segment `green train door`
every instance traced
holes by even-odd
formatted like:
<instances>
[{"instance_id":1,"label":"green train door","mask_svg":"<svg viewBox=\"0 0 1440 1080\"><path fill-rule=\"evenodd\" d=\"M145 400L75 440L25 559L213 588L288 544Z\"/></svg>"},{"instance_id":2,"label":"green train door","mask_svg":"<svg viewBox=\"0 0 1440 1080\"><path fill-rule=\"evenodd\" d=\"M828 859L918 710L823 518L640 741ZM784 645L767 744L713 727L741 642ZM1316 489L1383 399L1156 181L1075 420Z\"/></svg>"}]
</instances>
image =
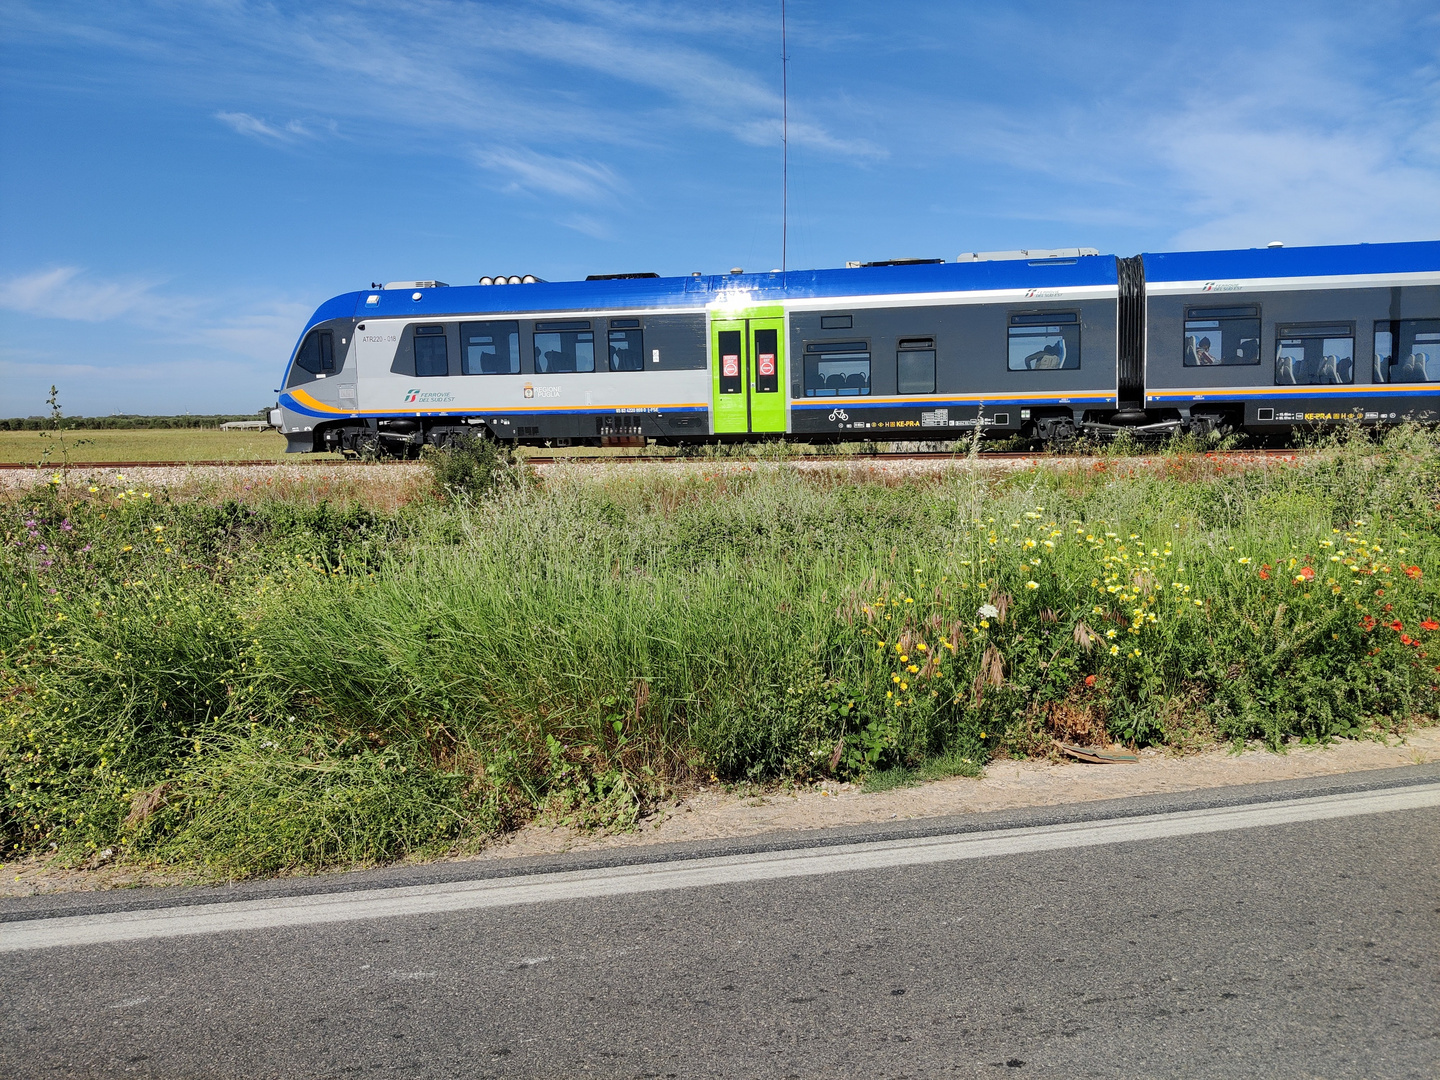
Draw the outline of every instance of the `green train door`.
<instances>
[{"instance_id":1,"label":"green train door","mask_svg":"<svg viewBox=\"0 0 1440 1080\"><path fill-rule=\"evenodd\" d=\"M713 368L712 375L715 433L777 433L786 431L786 416L784 324L782 308L759 308L730 314L711 322Z\"/></svg>"}]
</instances>

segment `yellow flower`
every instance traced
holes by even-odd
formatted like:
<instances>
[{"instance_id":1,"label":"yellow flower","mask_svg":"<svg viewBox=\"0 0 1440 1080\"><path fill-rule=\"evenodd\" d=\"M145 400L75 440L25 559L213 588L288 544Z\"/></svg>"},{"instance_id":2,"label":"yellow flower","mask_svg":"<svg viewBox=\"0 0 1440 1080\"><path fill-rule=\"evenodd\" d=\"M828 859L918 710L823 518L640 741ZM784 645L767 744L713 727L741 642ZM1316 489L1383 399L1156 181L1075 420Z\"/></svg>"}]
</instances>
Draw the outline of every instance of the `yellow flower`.
<instances>
[{"instance_id":1,"label":"yellow flower","mask_svg":"<svg viewBox=\"0 0 1440 1080\"><path fill-rule=\"evenodd\" d=\"M92 493L98 492L98 487L94 485L91 485L88 490Z\"/></svg>"},{"instance_id":2,"label":"yellow flower","mask_svg":"<svg viewBox=\"0 0 1440 1080\"><path fill-rule=\"evenodd\" d=\"M902 654L899 659L903 663L908 663L909 659L909 655L904 655Z\"/></svg>"},{"instance_id":3,"label":"yellow flower","mask_svg":"<svg viewBox=\"0 0 1440 1080\"><path fill-rule=\"evenodd\" d=\"M921 642L916 645L917 650L923 652L928 650L928 647L925 643Z\"/></svg>"},{"instance_id":4,"label":"yellow flower","mask_svg":"<svg viewBox=\"0 0 1440 1080\"><path fill-rule=\"evenodd\" d=\"M1243 557L1238 560L1239 565L1247 565L1251 563L1251 558L1247 557Z\"/></svg>"},{"instance_id":5,"label":"yellow flower","mask_svg":"<svg viewBox=\"0 0 1440 1080\"><path fill-rule=\"evenodd\" d=\"M132 545L125 545L121 548L122 552L127 552L132 550Z\"/></svg>"},{"instance_id":6,"label":"yellow flower","mask_svg":"<svg viewBox=\"0 0 1440 1080\"><path fill-rule=\"evenodd\" d=\"M1117 633L1116 629L1112 628L1106 631L1106 637L1110 639L1116 637Z\"/></svg>"},{"instance_id":7,"label":"yellow flower","mask_svg":"<svg viewBox=\"0 0 1440 1080\"><path fill-rule=\"evenodd\" d=\"M897 683L901 681L899 674L892 674L892 682Z\"/></svg>"},{"instance_id":8,"label":"yellow flower","mask_svg":"<svg viewBox=\"0 0 1440 1080\"><path fill-rule=\"evenodd\" d=\"M905 669L909 672L913 674L918 673L919 669L917 665L911 664Z\"/></svg>"},{"instance_id":9,"label":"yellow flower","mask_svg":"<svg viewBox=\"0 0 1440 1080\"><path fill-rule=\"evenodd\" d=\"M1120 650L1119 645L1112 645L1110 648L1110 655L1114 656L1119 654Z\"/></svg>"},{"instance_id":10,"label":"yellow flower","mask_svg":"<svg viewBox=\"0 0 1440 1080\"><path fill-rule=\"evenodd\" d=\"M908 682L904 681L903 680L900 684L901 691L905 691L909 689Z\"/></svg>"},{"instance_id":11,"label":"yellow flower","mask_svg":"<svg viewBox=\"0 0 1440 1080\"><path fill-rule=\"evenodd\" d=\"M981 620L979 624L981 628L988 629L990 625L989 620Z\"/></svg>"}]
</instances>

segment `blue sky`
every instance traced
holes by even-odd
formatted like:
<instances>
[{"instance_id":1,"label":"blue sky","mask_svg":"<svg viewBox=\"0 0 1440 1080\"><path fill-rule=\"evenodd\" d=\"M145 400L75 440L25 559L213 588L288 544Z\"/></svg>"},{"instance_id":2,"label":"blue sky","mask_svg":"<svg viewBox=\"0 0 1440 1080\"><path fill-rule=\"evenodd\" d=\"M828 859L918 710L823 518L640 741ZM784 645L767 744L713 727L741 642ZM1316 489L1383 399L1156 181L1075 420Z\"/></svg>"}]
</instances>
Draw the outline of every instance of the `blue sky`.
<instances>
[{"instance_id":1,"label":"blue sky","mask_svg":"<svg viewBox=\"0 0 1440 1080\"><path fill-rule=\"evenodd\" d=\"M500 271L560 280L597 272L767 269L781 265L779 2L710 4L592 2L124 3L0 0L0 416L39 414L53 382L68 413L251 411L267 403L303 321L324 298L378 281L435 278L460 285ZM894 257L954 257L958 251L1085 245L1112 252L1440 238L1440 13L1433 4L790 2L790 268Z\"/></svg>"}]
</instances>

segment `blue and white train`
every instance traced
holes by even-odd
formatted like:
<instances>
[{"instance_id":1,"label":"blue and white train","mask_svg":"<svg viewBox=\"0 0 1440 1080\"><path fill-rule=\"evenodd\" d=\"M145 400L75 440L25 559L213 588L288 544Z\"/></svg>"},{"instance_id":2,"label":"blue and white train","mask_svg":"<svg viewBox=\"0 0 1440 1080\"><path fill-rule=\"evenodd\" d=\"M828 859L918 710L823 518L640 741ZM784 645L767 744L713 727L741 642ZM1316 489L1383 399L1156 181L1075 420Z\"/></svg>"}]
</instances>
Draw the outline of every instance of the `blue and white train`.
<instances>
[{"instance_id":1,"label":"blue and white train","mask_svg":"<svg viewBox=\"0 0 1440 1080\"><path fill-rule=\"evenodd\" d=\"M288 364L272 422L286 435L289 451L404 455L470 435L545 445L677 443L792 436L811 441L853 438L951 438L975 431L1061 443L1081 433L1239 430L1276 435L1300 426L1440 419L1440 242L1149 254L1126 258L1079 249L962 255L957 261L904 260L825 270L663 278L653 274L605 275L571 283L487 277L474 287L405 281L334 297L312 315Z\"/></svg>"}]
</instances>

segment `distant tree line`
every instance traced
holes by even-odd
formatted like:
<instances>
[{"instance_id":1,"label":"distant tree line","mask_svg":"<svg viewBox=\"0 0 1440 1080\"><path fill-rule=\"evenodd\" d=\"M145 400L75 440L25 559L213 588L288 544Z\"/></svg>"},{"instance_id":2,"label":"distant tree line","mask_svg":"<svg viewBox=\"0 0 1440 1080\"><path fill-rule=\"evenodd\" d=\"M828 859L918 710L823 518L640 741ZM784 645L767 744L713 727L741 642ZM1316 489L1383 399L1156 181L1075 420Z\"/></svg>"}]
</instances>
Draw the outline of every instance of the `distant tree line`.
<instances>
[{"instance_id":1,"label":"distant tree line","mask_svg":"<svg viewBox=\"0 0 1440 1080\"><path fill-rule=\"evenodd\" d=\"M20 418L0 419L0 431L83 430L217 428L221 423L263 419L268 409L255 413L246 414L157 416L139 415L119 415L92 417L70 416L55 418L48 416L35 416Z\"/></svg>"}]
</instances>

